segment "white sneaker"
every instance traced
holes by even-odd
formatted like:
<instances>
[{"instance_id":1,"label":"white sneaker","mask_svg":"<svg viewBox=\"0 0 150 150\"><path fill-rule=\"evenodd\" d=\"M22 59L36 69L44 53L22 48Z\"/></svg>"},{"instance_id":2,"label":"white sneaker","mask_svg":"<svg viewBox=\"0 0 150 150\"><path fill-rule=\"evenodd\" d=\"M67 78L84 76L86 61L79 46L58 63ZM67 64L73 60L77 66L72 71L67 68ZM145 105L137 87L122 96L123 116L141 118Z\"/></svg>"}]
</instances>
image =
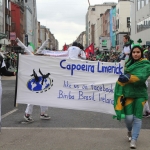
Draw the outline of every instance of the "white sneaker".
<instances>
[{"instance_id":1,"label":"white sneaker","mask_svg":"<svg viewBox=\"0 0 150 150\"><path fill-rule=\"evenodd\" d=\"M42 114L44 115L40 115L40 118L44 120L49 120L51 117L46 114Z\"/></svg>"},{"instance_id":2,"label":"white sneaker","mask_svg":"<svg viewBox=\"0 0 150 150\"><path fill-rule=\"evenodd\" d=\"M33 122L34 121L30 115L28 116L24 115L24 119L28 122Z\"/></svg>"},{"instance_id":3,"label":"white sneaker","mask_svg":"<svg viewBox=\"0 0 150 150\"><path fill-rule=\"evenodd\" d=\"M136 140L134 140L132 139L130 143L130 148L132 149L136 149Z\"/></svg>"}]
</instances>

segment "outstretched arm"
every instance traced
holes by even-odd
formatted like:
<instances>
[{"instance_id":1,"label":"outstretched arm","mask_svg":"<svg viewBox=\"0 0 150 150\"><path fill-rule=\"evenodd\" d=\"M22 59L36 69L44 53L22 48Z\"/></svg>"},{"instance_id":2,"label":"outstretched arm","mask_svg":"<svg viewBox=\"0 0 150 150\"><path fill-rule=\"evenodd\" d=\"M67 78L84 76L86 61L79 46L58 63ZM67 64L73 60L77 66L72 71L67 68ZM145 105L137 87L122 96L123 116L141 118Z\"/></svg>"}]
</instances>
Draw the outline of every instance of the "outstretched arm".
<instances>
[{"instance_id":1,"label":"outstretched arm","mask_svg":"<svg viewBox=\"0 0 150 150\"><path fill-rule=\"evenodd\" d=\"M19 39L18 37L16 40L18 46L19 46L23 49L24 49L27 54L30 55L35 55L28 49L29 48L25 46Z\"/></svg>"},{"instance_id":2,"label":"outstretched arm","mask_svg":"<svg viewBox=\"0 0 150 150\"><path fill-rule=\"evenodd\" d=\"M82 59L86 59L86 55L84 51L82 49L81 53L81 57Z\"/></svg>"},{"instance_id":3,"label":"outstretched arm","mask_svg":"<svg viewBox=\"0 0 150 150\"><path fill-rule=\"evenodd\" d=\"M42 46L37 50L36 54L40 54L44 48L45 48L48 43L49 41L50 43L50 39L48 39L44 42L43 42Z\"/></svg>"}]
</instances>

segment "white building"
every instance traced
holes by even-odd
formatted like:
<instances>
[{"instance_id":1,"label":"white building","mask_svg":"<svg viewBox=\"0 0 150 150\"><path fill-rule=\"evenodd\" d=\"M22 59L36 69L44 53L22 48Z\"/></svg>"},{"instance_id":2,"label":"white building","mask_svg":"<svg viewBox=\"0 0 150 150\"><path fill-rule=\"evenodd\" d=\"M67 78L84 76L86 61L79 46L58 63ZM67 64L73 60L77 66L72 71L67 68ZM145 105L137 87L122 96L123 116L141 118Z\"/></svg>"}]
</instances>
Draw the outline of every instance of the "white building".
<instances>
[{"instance_id":1,"label":"white building","mask_svg":"<svg viewBox=\"0 0 150 150\"><path fill-rule=\"evenodd\" d=\"M6 50L6 45L10 44L11 43L9 39L10 37L9 38L10 34L11 23L11 19L10 12L9 14L11 8L10 5L10 1L8 0L0 0L0 44L2 44L3 50Z\"/></svg>"},{"instance_id":2,"label":"white building","mask_svg":"<svg viewBox=\"0 0 150 150\"><path fill-rule=\"evenodd\" d=\"M130 6L131 2L127 0L126 1L122 0L119 0L117 5L116 6L116 45L119 46L119 50L122 51L124 43L123 42L123 36L130 33L130 28L127 27L127 18L130 17L130 11L131 7Z\"/></svg>"},{"instance_id":3,"label":"white building","mask_svg":"<svg viewBox=\"0 0 150 150\"><path fill-rule=\"evenodd\" d=\"M150 33L150 4L149 0L133 0L133 2L131 2L131 37L134 41L135 44L139 38L141 38L143 42L142 41L142 45L146 45L144 44L150 45L150 35L149 37Z\"/></svg>"},{"instance_id":4,"label":"white building","mask_svg":"<svg viewBox=\"0 0 150 150\"><path fill-rule=\"evenodd\" d=\"M42 42L43 43L46 39L47 41L46 36L46 26L41 25L40 28L40 38Z\"/></svg>"},{"instance_id":5,"label":"white building","mask_svg":"<svg viewBox=\"0 0 150 150\"><path fill-rule=\"evenodd\" d=\"M83 45L84 48L86 48L86 35L84 30L81 34L80 32L80 34L76 40L76 42L77 42Z\"/></svg>"},{"instance_id":6,"label":"white building","mask_svg":"<svg viewBox=\"0 0 150 150\"><path fill-rule=\"evenodd\" d=\"M26 26L25 24L26 29L26 33L28 36L28 40L29 44L31 41L33 44L33 37L32 39L33 35L33 31L32 20L32 12L31 8L27 5L26 6L26 11L25 9L26 18L26 22L25 20Z\"/></svg>"},{"instance_id":7,"label":"white building","mask_svg":"<svg viewBox=\"0 0 150 150\"><path fill-rule=\"evenodd\" d=\"M5 9L4 4L4 0L0 0L0 33L4 33L4 7Z\"/></svg>"},{"instance_id":8,"label":"white building","mask_svg":"<svg viewBox=\"0 0 150 150\"><path fill-rule=\"evenodd\" d=\"M111 9L111 7L116 5L116 3L105 3L96 5L92 6L89 6L88 11L86 15L86 41L87 45L85 46L89 46L92 43L94 43L95 47L99 47L99 40L98 40L100 36L101 32L100 34L100 30L101 26L98 26L102 23L98 23L98 19L99 19L101 14L106 13L104 12L108 9Z\"/></svg>"},{"instance_id":9,"label":"white building","mask_svg":"<svg viewBox=\"0 0 150 150\"><path fill-rule=\"evenodd\" d=\"M100 45L100 36L102 35L102 29L103 29L102 21L101 18L100 18L101 16L99 18L98 17L95 24L96 32L95 32L95 47L98 47L99 48L99 45ZM101 14L100 14L101 15Z\"/></svg>"},{"instance_id":10,"label":"white building","mask_svg":"<svg viewBox=\"0 0 150 150\"><path fill-rule=\"evenodd\" d=\"M37 11L36 4L36 0L29 0L26 2L25 0L24 3L27 9L28 10L29 7L30 11L31 9L32 15L27 11L28 15L26 19L27 19L27 20L29 23L31 18L31 21L32 29L29 28L31 27L27 28L26 33L27 31L29 35L27 36L29 36L28 39L29 37L33 39L31 41L35 46L36 49L38 46L38 40L37 29L38 31L37 22ZM29 39L28 41L30 42Z\"/></svg>"},{"instance_id":11,"label":"white building","mask_svg":"<svg viewBox=\"0 0 150 150\"><path fill-rule=\"evenodd\" d=\"M84 34L83 37L83 47L86 48L86 34Z\"/></svg>"}]
</instances>

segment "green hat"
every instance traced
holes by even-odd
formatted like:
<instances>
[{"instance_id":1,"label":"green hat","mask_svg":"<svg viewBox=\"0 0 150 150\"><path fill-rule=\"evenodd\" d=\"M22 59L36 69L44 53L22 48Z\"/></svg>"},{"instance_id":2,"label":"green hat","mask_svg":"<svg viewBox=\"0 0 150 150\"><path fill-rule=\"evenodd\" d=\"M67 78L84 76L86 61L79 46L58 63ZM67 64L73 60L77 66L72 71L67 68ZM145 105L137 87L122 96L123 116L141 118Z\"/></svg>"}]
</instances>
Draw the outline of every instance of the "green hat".
<instances>
[{"instance_id":1,"label":"green hat","mask_svg":"<svg viewBox=\"0 0 150 150\"><path fill-rule=\"evenodd\" d=\"M143 51L144 54L149 51L146 49Z\"/></svg>"},{"instance_id":2,"label":"green hat","mask_svg":"<svg viewBox=\"0 0 150 150\"><path fill-rule=\"evenodd\" d=\"M142 40L140 39L136 42L141 43L142 43Z\"/></svg>"},{"instance_id":3,"label":"green hat","mask_svg":"<svg viewBox=\"0 0 150 150\"><path fill-rule=\"evenodd\" d=\"M132 47L132 48L137 47L143 48L142 47L141 45L142 41L140 38L135 45L133 42Z\"/></svg>"},{"instance_id":4,"label":"green hat","mask_svg":"<svg viewBox=\"0 0 150 150\"><path fill-rule=\"evenodd\" d=\"M135 43L134 42L131 38L130 40L130 43L131 45Z\"/></svg>"},{"instance_id":5,"label":"green hat","mask_svg":"<svg viewBox=\"0 0 150 150\"><path fill-rule=\"evenodd\" d=\"M141 43L136 43L138 44L132 44L132 48L137 47L138 47L142 48L140 44Z\"/></svg>"}]
</instances>

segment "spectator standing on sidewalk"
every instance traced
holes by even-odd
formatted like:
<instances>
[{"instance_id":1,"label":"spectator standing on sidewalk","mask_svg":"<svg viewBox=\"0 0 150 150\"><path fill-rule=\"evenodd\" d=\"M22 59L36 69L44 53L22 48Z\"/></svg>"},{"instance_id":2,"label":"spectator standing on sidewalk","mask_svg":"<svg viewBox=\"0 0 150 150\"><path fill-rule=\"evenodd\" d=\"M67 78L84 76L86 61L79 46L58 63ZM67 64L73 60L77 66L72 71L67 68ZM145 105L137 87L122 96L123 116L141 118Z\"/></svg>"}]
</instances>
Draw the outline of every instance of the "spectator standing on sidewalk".
<instances>
[{"instance_id":1,"label":"spectator standing on sidewalk","mask_svg":"<svg viewBox=\"0 0 150 150\"><path fill-rule=\"evenodd\" d=\"M127 61L128 60L131 49L130 37L128 35L124 35L123 40L124 44L123 48L123 52L122 52L124 55L124 59Z\"/></svg>"},{"instance_id":2,"label":"spectator standing on sidewalk","mask_svg":"<svg viewBox=\"0 0 150 150\"><path fill-rule=\"evenodd\" d=\"M0 52L0 126L1 124L1 106L2 92L2 86L1 79L1 75L8 76L14 76L17 74L15 72L11 72L6 69L6 67L3 56L2 56ZM1 49L1 45L0 47Z\"/></svg>"},{"instance_id":3,"label":"spectator standing on sidewalk","mask_svg":"<svg viewBox=\"0 0 150 150\"><path fill-rule=\"evenodd\" d=\"M145 118L150 117L150 112L149 105L148 101L147 101L144 106L143 113L143 117ZM143 47L143 51L144 57L148 59L149 61L148 55L148 51L144 45ZM146 83L147 89L148 87L148 81L147 79Z\"/></svg>"},{"instance_id":4,"label":"spectator standing on sidewalk","mask_svg":"<svg viewBox=\"0 0 150 150\"><path fill-rule=\"evenodd\" d=\"M125 122L128 132L127 131L128 139L130 142L130 148L136 148L136 144L140 131L142 125L143 109L144 105L148 99L148 97L147 88L145 83L147 79L150 75L150 62L146 59L144 59L142 47L138 44L134 45L129 56L129 60L126 62L125 67L125 72L124 74L119 76L118 80L115 87L114 98L114 108L116 112L117 118L119 121L124 115L125 117Z\"/></svg>"}]
</instances>

